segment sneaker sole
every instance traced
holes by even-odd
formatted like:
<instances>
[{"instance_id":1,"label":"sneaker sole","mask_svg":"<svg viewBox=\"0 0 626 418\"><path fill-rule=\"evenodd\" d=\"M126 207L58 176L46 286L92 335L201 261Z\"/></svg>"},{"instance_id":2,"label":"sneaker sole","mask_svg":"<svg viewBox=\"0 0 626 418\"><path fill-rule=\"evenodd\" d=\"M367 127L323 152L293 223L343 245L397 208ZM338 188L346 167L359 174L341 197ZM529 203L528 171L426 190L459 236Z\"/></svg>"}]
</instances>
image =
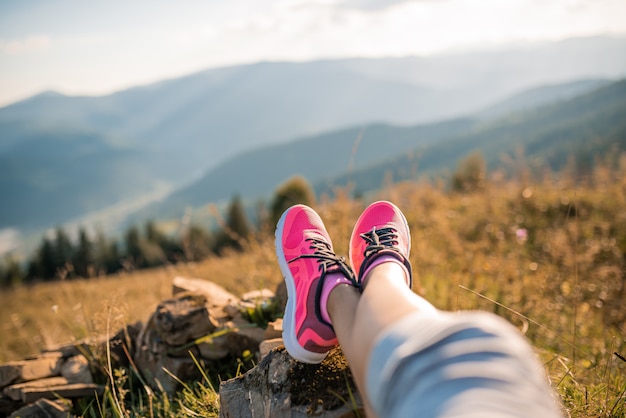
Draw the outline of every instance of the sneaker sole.
<instances>
[{"instance_id":1,"label":"sneaker sole","mask_svg":"<svg viewBox=\"0 0 626 418\"><path fill-rule=\"evenodd\" d=\"M277 225L275 236L275 251L277 256L280 269L286 283L288 297L285 311L283 319L283 330L282 334L284 344L290 355L299 361L312 364L318 364L326 357L326 353L317 353L309 351L302 347L298 341L296 331L295 309L296 303L296 288L294 279L292 275L285 257L282 242L285 221L288 210L281 217Z\"/></svg>"}]
</instances>

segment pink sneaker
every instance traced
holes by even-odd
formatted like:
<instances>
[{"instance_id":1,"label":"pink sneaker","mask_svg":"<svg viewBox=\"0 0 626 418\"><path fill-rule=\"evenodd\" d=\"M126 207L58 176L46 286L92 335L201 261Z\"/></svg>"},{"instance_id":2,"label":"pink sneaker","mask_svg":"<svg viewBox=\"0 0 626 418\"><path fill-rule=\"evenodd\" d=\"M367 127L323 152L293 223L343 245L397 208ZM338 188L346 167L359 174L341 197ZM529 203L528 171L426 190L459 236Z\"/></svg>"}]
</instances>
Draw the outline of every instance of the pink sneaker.
<instances>
[{"instance_id":1,"label":"pink sneaker","mask_svg":"<svg viewBox=\"0 0 626 418\"><path fill-rule=\"evenodd\" d=\"M350 242L350 261L354 270L358 272L357 279L362 290L364 279L372 268L384 260L397 261L406 268L408 284L412 288L412 272L411 265L408 259L410 251L410 231L405 217L398 207L388 201L378 201L367 207L359 218L353 230Z\"/></svg>"},{"instance_id":2,"label":"pink sneaker","mask_svg":"<svg viewBox=\"0 0 626 418\"><path fill-rule=\"evenodd\" d=\"M328 351L336 346L338 342L327 312L327 300L331 290L338 285L344 283L356 286L354 275L343 257L337 257L333 251L331 240L318 214L312 209L303 205L294 205L281 216L276 229L275 242L277 258L287 286L288 297L283 324L283 338L286 349L297 360L308 363L320 363L325 357Z\"/></svg>"}]
</instances>

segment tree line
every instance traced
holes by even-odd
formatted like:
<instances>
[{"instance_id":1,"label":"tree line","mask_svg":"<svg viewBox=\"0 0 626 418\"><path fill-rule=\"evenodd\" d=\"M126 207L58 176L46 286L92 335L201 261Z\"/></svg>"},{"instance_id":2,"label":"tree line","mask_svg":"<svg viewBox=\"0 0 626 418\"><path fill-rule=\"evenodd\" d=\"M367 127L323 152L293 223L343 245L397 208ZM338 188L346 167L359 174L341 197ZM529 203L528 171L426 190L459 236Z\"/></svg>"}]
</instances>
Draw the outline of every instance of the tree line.
<instances>
[{"instance_id":1,"label":"tree line","mask_svg":"<svg viewBox=\"0 0 626 418\"><path fill-rule=\"evenodd\" d=\"M136 225L130 226L119 239L110 239L100 232L92 238L85 228L79 228L77 239L73 240L62 227L57 227L52 235L44 235L35 251L25 263L21 263L8 254L0 264L0 286L4 287L25 283L102 276L119 272L160 266L182 262L200 261L211 255L220 256L229 250L243 251L247 242L257 234L263 234L271 231L285 209L296 203L313 204L315 199L310 183L301 177L293 177L277 189L267 209L259 210L255 226L250 223L240 196L234 196L227 207L224 219L214 231L198 225L186 225L178 235L167 235L158 229L156 222L149 220L141 227Z\"/></svg>"}]
</instances>

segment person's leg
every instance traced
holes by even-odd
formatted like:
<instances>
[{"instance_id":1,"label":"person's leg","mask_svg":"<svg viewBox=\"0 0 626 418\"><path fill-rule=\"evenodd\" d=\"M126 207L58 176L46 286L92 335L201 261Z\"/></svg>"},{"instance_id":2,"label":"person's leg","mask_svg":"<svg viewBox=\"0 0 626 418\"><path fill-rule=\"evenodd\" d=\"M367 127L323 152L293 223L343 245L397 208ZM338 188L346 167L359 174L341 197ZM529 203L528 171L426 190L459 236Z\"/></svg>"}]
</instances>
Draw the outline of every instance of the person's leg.
<instances>
[{"instance_id":1,"label":"person's leg","mask_svg":"<svg viewBox=\"0 0 626 418\"><path fill-rule=\"evenodd\" d=\"M367 285L362 294L355 288L347 285L337 287L330 295L328 303L328 309L332 323L342 349L348 361L361 393L365 395L365 373L368 360L377 336L406 315L422 312L426 315L434 315L434 308L426 301L411 291L407 285L403 268L397 264L388 262L378 265L368 274Z\"/></svg>"},{"instance_id":2,"label":"person's leg","mask_svg":"<svg viewBox=\"0 0 626 418\"><path fill-rule=\"evenodd\" d=\"M425 315L435 315L437 311L429 302L412 292L412 272L408 257L410 249L410 230L402 212L390 202L376 202L367 208L356 223L350 242L350 258L353 268L360 273L357 279L360 285L360 292L349 286L338 286L330 295L328 303L328 311L339 342L347 359L358 387L367 404L371 408L367 394L366 375L368 362L378 336L384 331L404 317L419 312Z\"/></svg>"},{"instance_id":3,"label":"person's leg","mask_svg":"<svg viewBox=\"0 0 626 418\"><path fill-rule=\"evenodd\" d=\"M378 336L384 331L404 317L417 312L422 312L426 315L434 315L434 308L428 302L411 291L407 285L403 268L396 263L383 263L372 269L367 278L367 285L362 294L353 286L345 285L336 287L330 295L328 302L328 309L334 329L343 352L346 357L358 388L367 407L368 416L376 416L368 397L366 379L367 366Z\"/></svg>"}]
</instances>

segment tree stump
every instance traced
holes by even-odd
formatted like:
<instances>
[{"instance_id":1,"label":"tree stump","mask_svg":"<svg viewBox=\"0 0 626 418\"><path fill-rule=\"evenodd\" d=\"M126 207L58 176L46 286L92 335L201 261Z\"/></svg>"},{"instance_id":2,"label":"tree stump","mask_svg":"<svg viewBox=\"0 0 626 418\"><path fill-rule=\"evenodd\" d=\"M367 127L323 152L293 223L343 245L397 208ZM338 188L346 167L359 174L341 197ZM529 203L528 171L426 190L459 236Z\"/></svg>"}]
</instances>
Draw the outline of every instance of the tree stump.
<instances>
[{"instance_id":1,"label":"tree stump","mask_svg":"<svg viewBox=\"0 0 626 418\"><path fill-rule=\"evenodd\" d=\"M220 388L220 418L250 418L260 416L278 418L302 418L314 415L318 417L333 418L357 416L357 412L364 416L363 406L345 358L339 349L332 350L324 361L318 365L301 363L292 358L282 347L269 352L257 366L245 374L221 383Z\"/></svg>"}]
</instances>

